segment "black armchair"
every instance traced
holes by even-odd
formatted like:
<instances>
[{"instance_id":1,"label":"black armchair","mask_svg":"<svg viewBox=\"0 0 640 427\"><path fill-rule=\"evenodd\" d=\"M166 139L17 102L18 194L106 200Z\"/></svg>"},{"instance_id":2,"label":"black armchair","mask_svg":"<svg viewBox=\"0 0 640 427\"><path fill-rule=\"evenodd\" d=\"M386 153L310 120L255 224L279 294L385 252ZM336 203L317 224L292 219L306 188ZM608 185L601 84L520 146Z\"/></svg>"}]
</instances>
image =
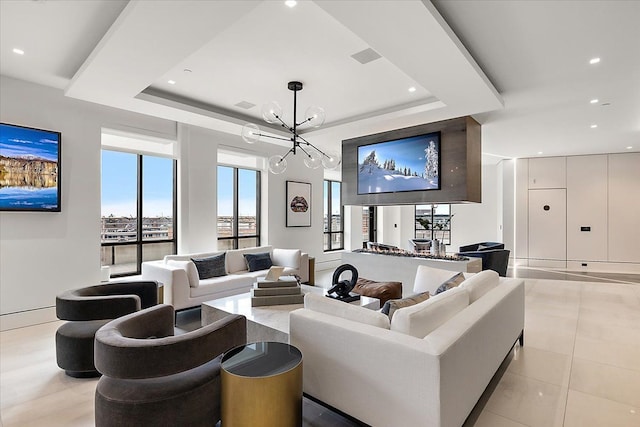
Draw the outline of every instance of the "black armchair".
<instances>
[{"instance_id":1,"label":"black armchair","mask_svg":"<svg viewBox=\"0 0 640 427\"><path fill-rule=\"evenodd\" d=\"M459 255L469 257L478 257L482 258L482 270L492 270L497 272L499 276L506 277L507 270L510 252L509 250L499 249L488 249L490 250L471 251L459 252Z\"/></svg>"},{"instance_id":2,"label":"black armchair","mask_svg":"<svg viewBox=\"0 0 640 427\"><path fill-rule=\"evenodd\" d=\"M460 253L464 252L477 251L493 250L498 249L504 249L504 244L497 242L480 242L464 246L460 246L459 249Z\"/></svg>"},{"instance_id":3,"label":"black armchair","mask_svg":"<svg viewBox=\"0 0 640 427\"><path fill-rule=\"evenodd\" d=\"M59 319L68 321L56 330L56 357L58 366L63 369L67 375L74 377L94 377L100 375L94 365L94 339L96 331L111 320L116 318L157 304L158 286L155 281L137 281L133 282L122 282L91 286L64 292L56 297L56 314Z\"/></svg>"},{"instance_id":4,"label":"black armchair","mask_svg":"<svg viewBox=\"0 0 640 427\"><path fill-rule=\"evenodd\" d=\"M97 384L95 398L95 423L97 427L112 426L215 426L220 418L220 362L222 353L246 343L246 317L239 315L230 315L218 321L190 332L174 336L174 310L172 306L162 304L113 320L97 331L95 339L95 360L97 369L103 374Z\"/></svg>"}]
</instances>

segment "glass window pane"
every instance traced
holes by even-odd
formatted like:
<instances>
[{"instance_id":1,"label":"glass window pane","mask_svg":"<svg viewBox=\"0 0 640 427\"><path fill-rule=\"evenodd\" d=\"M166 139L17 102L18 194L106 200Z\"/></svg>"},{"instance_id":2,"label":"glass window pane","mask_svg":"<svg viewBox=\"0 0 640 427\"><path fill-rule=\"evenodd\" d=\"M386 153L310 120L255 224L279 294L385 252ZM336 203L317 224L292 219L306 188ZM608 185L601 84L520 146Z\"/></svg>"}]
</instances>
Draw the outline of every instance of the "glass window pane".
<instances>
[{"instance_id":1,"label":"glass window pane","mask_svg":"<svg viewBox=\"0 0 640 427\"><path fill-rule=\"evenodd\" d=\"M258 234L257 225L258 199L257 194L258 171L243 169L238 169L238 236L249 235L254 236Z\"/></svg>"},{"instance_id":2,"label":"glass window pane","mask_svg":"<svg viewBox=\"0 0 640 427\"><path fill-rule=\"evenodd\" d=\"M331 244L331 249L334 250L342 249L343 247L343 241L342 243L343 238L343 234L341 233L332 233Z\"/></svg>"},{"instance_id":3,"label":"glass window pane","mask_svg":"<svg viewBox=\"0 0 640 427\"><path fill-rule=\"evenodd\" d=\"M142 250L143 262L146 261L162 260L165 255L169 255L174 253L174 242L161 242L163 243L158 243L142 244Z\"/></svg>"},{"instance_id":4,"label":"glass window pane","mask_svg":"<svg viewBox=\"0 0 640 427\"><path fill-rule=\"evenodd\" d=\"M110 266L110 276L126 274L137 274L137 244L131 244L133 245L111 246L105 246L101 247L101 266Z\"/></svg>"},{"instance_id":5,"label":"glass window pane","mask_svg":"<svg viewBox=\"0 0 640 427\"><path fill-rule=\"evenodd\" d=\"M368 242L369 240L369 208L370 207L366 206L362 208L362 230L363 242Z\"/></svg>"},{"instance_id":6,"label":"glass window pane","mask_svg":"<svg viewBox=\"0 0 640 427\"><path fill-rule=\"evenodd\" d=\"M173 228L173 160L168 158L155 157L151 156L143 156L142 178L143 182L143 193L142 197L143 209L142 240L173 239Z\"/></svg>"},{"instance_id":7,"label":"glass window pane","mask_svg":"<svg viewBox=\"0 0 640 427\"><path fill-rule=\"evenodd\" d=\"M342 225L341 206L340 201L341 195L341 183L333 181L331 184L331 231L342 231Z\"/></svg>"},{"instance_id":8,"label":"glass window pane","mask_svg":"<svg viewBox=\"0 0 640 427\"><path fill-rule=\"evenodd\" d=\"M220 251L234 249L234 240L232 239L225 239L221 240L218 240L217 245L217 249Z\"/></svg>"},{"instance_id":9,"label":"glass window pane","mask_svg":"<svg viewBox=\"0 0 640 427\"><path fill-rule=\"evenodd\" d=\"M112 242L133 241L137 240L137 155L133 154L107 150L102 150L101 181L101 215L102 219L101 242Z\"/></svg>"},{"instance_id":10,"label":"glass window pane","mask_svg":"<svg viewBox=\"0 0 640 427\"><path fill-rule=\"evenodd\" d=\"M330 237L329 233L325 233L324 236L324 250L326 251L330 249L329 243L329 239Z\"/></svg>"},{"instance_id":11,"label":"glass window pane","mask_svg":"<svg viewBox=\"0 0 640 427\"><path fill-rule=\"evenodd\" d=\"M245 248L254 247L258 246L258 243L257 238L253 237L249 238L242 238L238 239L238 248L240 249Z\"/></svg>"},{"instance_id":12,"label":"glass window pane","mask_svg":"<svg viewBox=\"0 0 640 427\"><path fill-rule=\"evenodd\" d=\"M217 173L217 216L217 231L218 237L230 237L234 235L233 222L233 199L234 195L233 176L233 168L224 166L218 166Z\"/></svg>"}]
</instances>

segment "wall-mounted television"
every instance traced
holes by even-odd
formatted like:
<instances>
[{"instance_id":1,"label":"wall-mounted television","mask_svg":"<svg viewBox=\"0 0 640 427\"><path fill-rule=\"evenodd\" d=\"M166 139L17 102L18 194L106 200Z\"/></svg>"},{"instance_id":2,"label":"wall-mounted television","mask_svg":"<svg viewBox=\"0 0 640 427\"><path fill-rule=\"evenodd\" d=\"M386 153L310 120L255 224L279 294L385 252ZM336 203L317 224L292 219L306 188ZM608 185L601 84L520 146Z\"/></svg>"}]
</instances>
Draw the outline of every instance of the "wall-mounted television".
<instances>
[{"instance_id":1,"label":"wall-mounted television","mask_svg":"<svg viewBox=\"0 0 640 427\"><path fill-rule=\"evenodd\" d=\"M431 133L357 146L358 167L357 172L357 191L359 195L416 191L440 190L440 131Z\"/></svg>"},{"instance_id":2,"label":"wall-mounted television","mask_svg":"<svg viewBox=\"0 0 640 427\"><path fill-rule=\"evenodd\" d=\"M61 132L51 131L4 123L0 123L0 211L38 211L61 212L61 184L60 175L61 153Z\"/></svg>"},{"instance_id":3,"label":"wall-mounted television","mask_svg":"<svg viewBox=\"0 0 640 427\"><path fill-rule=\"evenodd\" d=\"M342 184L341 201L342 205L363 206L414 205L438 203L458 203L481 202L481 126L472 118L467 116L355 137L342 141Z\"/></svg>"}]
</instances>

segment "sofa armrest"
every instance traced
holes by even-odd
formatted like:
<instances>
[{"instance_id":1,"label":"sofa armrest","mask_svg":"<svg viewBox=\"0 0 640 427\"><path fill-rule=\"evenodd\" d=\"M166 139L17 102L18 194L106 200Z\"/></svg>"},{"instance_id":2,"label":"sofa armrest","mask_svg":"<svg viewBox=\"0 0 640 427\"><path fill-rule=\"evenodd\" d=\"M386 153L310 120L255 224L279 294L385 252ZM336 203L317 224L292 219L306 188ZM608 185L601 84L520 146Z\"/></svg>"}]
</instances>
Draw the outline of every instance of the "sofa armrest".
<instances>
[{"instance_id":1,"label":"sofa armrest","mask_svg":"<svg viewBox=\"0 0 640 427\"><path fill-rule=\"evenodd\" d=\"M274 248L272 254L272 258L274 265L275 265L297 269L302 283L307 283L309 280L309 265L308 254L300 252L298 259L294 259L292 255L299 251L294 249L284 249Z\"/></svg>"},{"instance_id":2,"label":"sofa armrest","mask_svg":"<svg viewBox=\"0 0 640 427\"><path fill-rule=\"evenodd\" d=\"M175 310L179 310L183 308L187 308L190 291L190 286L186 270L182 268L169 264L165 264L164 261L149 261L142 263L142 276L143 280L153 280L158 282L163 285L163 303L173 305Z\"/></svg>"}]
</instances>

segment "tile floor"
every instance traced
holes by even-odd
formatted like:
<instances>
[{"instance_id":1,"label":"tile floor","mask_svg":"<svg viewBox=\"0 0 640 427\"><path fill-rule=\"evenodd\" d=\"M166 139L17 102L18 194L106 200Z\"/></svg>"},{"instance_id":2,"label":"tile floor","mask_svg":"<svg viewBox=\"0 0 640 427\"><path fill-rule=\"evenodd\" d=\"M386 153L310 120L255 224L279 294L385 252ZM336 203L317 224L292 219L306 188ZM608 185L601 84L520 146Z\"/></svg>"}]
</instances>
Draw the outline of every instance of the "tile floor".
<instances>
[{"instance_id":1,"label":"tile floor","mask_svg":"<svg viewBox=\"0 0 640 427\"><path fill-rule=\"evenodd\" d=\"M567 280L526 279L525 347L517 347L506 360L465 424L480 427L540 426L595 427L640 427L640 285L629 283L605 283L576 280ZM93 426L93 396L97 379L76 379L65 376L55 363L54 333L60 321L0 332L0 426ZM350 426L358 425L306 399L304 405L304 426ZM199 311L195 310L182 315L181 326L188 329L199 322Z\"/></svg>"}]
</instances>

